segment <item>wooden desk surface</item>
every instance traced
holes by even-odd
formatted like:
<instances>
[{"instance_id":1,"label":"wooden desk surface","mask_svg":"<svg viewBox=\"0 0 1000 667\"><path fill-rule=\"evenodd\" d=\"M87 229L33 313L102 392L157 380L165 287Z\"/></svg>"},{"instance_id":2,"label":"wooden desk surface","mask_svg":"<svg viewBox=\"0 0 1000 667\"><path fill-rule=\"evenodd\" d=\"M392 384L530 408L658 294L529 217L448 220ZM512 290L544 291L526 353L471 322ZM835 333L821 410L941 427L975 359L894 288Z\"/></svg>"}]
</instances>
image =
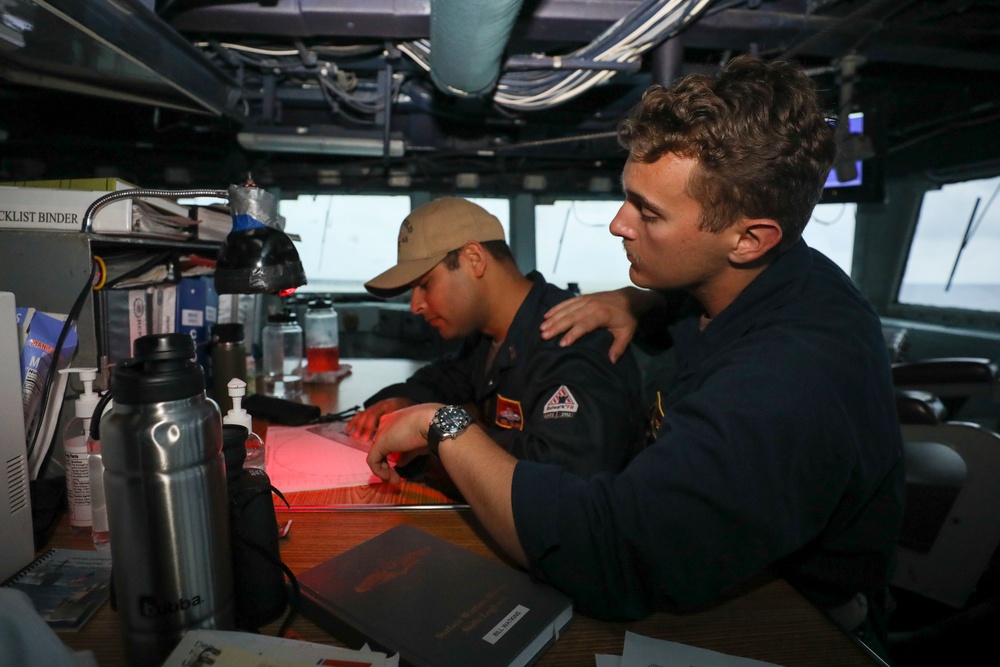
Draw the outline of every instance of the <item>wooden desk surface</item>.
<instances>
[{"instance_id":1,"label":"wooden desk surface","mask_svg":"<svg viewBox=\"0 0 1000 667\"><path fill-rule=\"evenodd\" d=\"M626 630L650 636L791 667L849 667L876 664L850 637L838 629L783 580L768 580L737 597L698 613L682 615L659 613L636 622L602 622L577 613L558 641L537 660L538 667L574 667L594 664L595 653L621 655ZM278 512L278 521L293 520L290 534L281 544L282 558L296 574L381 532L404 522L488 557L502 561L471 511L449 509L366 509L307 512ZM106 603L80 632L59 634L61 639L74 650L92 649L100 667L124 666L124 650L116 613ZM343 645L299 614L290 625L293 638L335 645ZM65 518L50 546L90 548L89 538L71 535ZM268 635L277 633L280 620L262 629Z\"/></svg>"}]
</instances>

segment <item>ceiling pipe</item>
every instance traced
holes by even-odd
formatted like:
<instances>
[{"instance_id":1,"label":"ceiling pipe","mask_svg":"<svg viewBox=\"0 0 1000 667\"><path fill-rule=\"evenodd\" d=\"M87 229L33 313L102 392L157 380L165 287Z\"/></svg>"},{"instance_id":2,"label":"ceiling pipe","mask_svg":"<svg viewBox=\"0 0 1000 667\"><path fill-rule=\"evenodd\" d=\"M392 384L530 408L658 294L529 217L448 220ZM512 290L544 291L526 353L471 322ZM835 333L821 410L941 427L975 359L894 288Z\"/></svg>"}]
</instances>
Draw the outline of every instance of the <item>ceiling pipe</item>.
<instances>
[{"instance_id":1,"label":"ceiling pipe","mask_svg":"<svg viewBox=\"0 0 1000 667\"><path fill-rule=\"evenodd\" d=\"M652 82L667 87L682 74L684 51L681 36L673 36L665 41L653 50L651 54L652 68Z\"/></svg>"},{"instance_id":2,"label":"ceiling pipe","mask_svg":"<svg viewBox=\"0 0 1000 667\"><path fill-rule=\"evenodd\" d=\"M500 75L502 59L523 0L430 0L430 75L436 86L450 95L461 97L478 97L486 95L494 88Z\"/></svg>"}]
</instances>

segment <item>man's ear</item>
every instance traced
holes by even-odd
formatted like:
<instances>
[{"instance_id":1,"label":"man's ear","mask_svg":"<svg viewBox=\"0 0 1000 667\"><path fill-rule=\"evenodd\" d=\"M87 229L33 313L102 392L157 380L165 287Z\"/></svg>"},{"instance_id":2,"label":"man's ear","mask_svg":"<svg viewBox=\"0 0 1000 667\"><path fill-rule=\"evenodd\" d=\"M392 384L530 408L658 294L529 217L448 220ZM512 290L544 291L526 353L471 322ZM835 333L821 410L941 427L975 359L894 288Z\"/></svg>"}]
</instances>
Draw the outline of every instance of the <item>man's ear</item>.
<instances>
[{"instance_id":1,"label":"man's ear","mask_svg":"<svg viewBox=\"0 0 1000 667\"><path fill-rule=\"evenodd\" d=\"M762 218L744 220L740 225L742 230L736 244L729 257L730 261L736 264L747 264L756 262L766 255L773 249L778 246L782 238L782 229L776 221Z\"/></svg>"},{"instance_id":2,"label":"man's ear","mask_svg":"<svg viewBox=\"0 0 1000 667\"><path fill-rule=\"evenodd\" d=\"M485 272L487 263L487 254L481 243L474 241L469 241L463 248L461 254L468 264L469 268L476 278L481 278Z\"/></svg>"}]
</instances>

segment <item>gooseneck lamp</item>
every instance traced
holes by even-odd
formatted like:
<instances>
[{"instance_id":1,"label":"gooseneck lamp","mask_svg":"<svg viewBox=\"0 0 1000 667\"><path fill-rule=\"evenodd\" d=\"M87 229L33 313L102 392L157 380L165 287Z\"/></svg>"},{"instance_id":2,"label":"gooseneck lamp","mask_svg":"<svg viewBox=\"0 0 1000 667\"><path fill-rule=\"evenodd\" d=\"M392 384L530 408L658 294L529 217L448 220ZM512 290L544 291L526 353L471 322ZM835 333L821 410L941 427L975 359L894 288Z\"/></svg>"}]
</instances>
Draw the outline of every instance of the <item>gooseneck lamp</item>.
<instances>
[{"instance_id":1,"label":"gooseneck lamp","mask_svg":"<svg viewBox=\"0 0 1000 667\"><path fill-rule=\"evenodd\" d=\"M89 206L84 215L82 232L91 232L94 215L105 205L123 199L141 197L155 197L173 199L204 196L228 199L234 226L218 250L214 280L216 292L220 294L243 294L266 293L286 295L307 282L304 270L294 244L279 226L276 199L271 193L249 182L244 186L230 185L228 191L205 189L169 190L139 188L112 192L100 197Z\"/></svg>"}]
</instances>

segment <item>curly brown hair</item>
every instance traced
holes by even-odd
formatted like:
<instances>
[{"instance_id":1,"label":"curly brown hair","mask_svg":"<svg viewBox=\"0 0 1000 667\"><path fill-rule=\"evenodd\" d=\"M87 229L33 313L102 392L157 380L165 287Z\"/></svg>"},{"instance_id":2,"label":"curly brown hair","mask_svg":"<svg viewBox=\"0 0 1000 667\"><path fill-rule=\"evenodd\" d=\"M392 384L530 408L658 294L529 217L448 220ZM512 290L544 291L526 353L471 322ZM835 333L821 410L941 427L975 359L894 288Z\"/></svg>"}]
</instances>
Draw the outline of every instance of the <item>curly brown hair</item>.
<instances>
[{"instance_id":1,"label":"curly brown hair","mask_svg":"<svg viewBox=\"0 0 1000 667\"><path fill-rule=\"evenodd\" d=\"M813 83L798 64L788 61L766 62L754 56L744 55L731 59L715 77L694 73L676 81L670 88L653 84L618 128L619 142L629 151L631 159L650 164L669 152L699 162L687 185L687 192L702 205L702 229L720 232L741 218L769 218L780 224L783 234L781 248L787 248L798 240L822 192L822 188L836 156L834 129L823 115Z\"/></svg>"}]
</instances>

